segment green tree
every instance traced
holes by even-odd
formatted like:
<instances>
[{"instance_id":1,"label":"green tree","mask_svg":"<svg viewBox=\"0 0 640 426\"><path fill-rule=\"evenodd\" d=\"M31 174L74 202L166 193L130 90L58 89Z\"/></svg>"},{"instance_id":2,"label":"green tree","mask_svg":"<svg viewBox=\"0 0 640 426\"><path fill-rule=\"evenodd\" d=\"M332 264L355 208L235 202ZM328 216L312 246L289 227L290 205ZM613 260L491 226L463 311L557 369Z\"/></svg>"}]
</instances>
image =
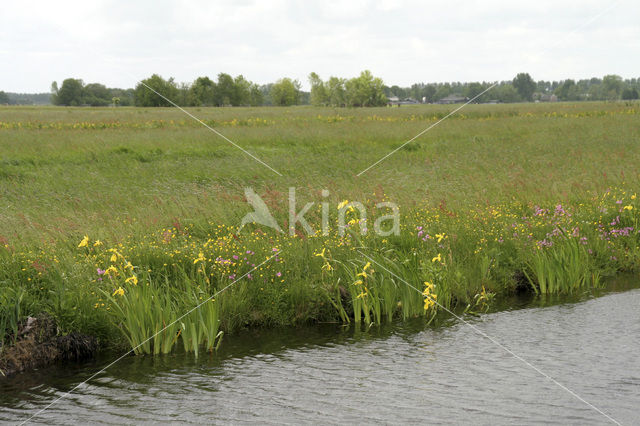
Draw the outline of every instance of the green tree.
<instances>
[{"instance_id":1,"label":"green tree","mask_svg":"<svg viewBox=\"0 0 640 426\"><path fill-rule=\"evenodd\" d=\"M554 92L558 97L559 99L564 101L575 100L579 97L578 91L578 87L576 86L575 81L571 79L567 79L559 86L558 86Z\"/></svg>"},{"instance_id":2,"label":"green tree","mask_svg":"<svg viewBox=\"0 0 640 426\"><path fill-rule=\"evenodd\" d=\"M55 97L55 105L74 106L81 105L83 100L83 81L80 79L69 78L64 80L62 84Z\"/></svg>"},{"instance_id":3,"label":"green tree","mask_svg":"<svg viewBox=\"0 0 640 426\"><path fill-rule=\"evenodd\" d=\"M637 89L635 87L633 88L627 88L622 91L622 95L621 96L623 100L636 100L640 98L640 95Z\"/></svg>"},{"instance_id":4,"label":"green tree","mask_svg":"<svg viewBox=\"0 0 640 426\"><path fill-rule=\"evenodd\" d=\"M87 85L83 87L82 102L84 104L88 104L92 106L107 106L111 101L112 96L110 90L103 85L98 83L92 83Z\"/></svg>"},{"instance_id":5,"label":"green tree","mask_svg":"<svg viewBox=\"0 0 640 426\"><path fill-rule=\"evenodd\" d=\"M511 83L507 83L505 84L501 84L493 89L494 96L493 97L501 102L506 103L518 102L521 99L517 91Z\"/></svg>"},{"instance_id":6,"label":"green tree","mask_svg":"<svg viewBox=\"0 0 640 426\"><path fill-rule=\"evenodd\" d=\"M10 102L10 100L8 96L4 91L0 91L0 104L9 104Z\"/></svg>"},{"instance_id":7,"label":"green tree","mask_svg":"<svg viewBox=\"0 0 640 426\"><path fill-rule=\"evenodd\" d=\"M273 105L282 106L287 106L296 105L298 102L300 89L301 85L297 80L293 80L289 78L282 78L272 85L270 95Z\"/></svg>"},{"instance_id":8,"label":"green tree","mask_svg":"<svg viewBox=\"0 0 640 426\"><path fill-rule=\"evenodd\" d=\"M119 98L118 106L129 106L134 105L134 94L135 92L133 88L128 89L110 88L109 90L112 98Z\"/></svg>"},{"instance_id":9,"label":"green tree","mask_svg":"<svg viewBox=\"0 0 640 426\"><path fill-rule=\"evenodd\" d=\"M327 83L327 91L328 101L329 105L333 106L340 107L346 106L345 79L336 77L330 77Z\"/></svg>"},{"instance_id":10,"label":"green tree","mask_svg":"<svg viewBox=\"0 0 640 426\"><path fill-rule=\"evenodd\" d=\"M466 85L463 91L463 95L468 98L472 99L477 96L489 87L491 85L486 83L473 82ZM492 98L492 91L490 90L473 101L476 103L483 103L487 101Z\"/></svg>"},{"instance_id":11,"label":"green tree","mask_svg":"<svg viewBox=\"0 0 640 426\"><path fill-rule=\"evenodd\" d=\"M143 80L139 83L137 85L134 92L135 105L145 107L170 106L172 105L165 98L175 102L178 96L178 89L173 78L166 80L157 74L153 74L150 78Z\"/></svg>"},{"instance_id":12,"label":"green tree","mask_svg":"<svg viewBox=\"0 0 640 426\"><path fill-rule=\"evenodd\" d=\"M53 81L51 85L50 92L51 92L50 101L53 105L58 105L58 99L57 101L58 91L59 93L58 85L56 81Z\"/></svg>"},{"instance_id":13,"label":"green tree","mask_svg":"<svg viewBox=\"0 0 640 426\"><path fill-rule=\"evenodd\" d=\"M532 101L532 96L537 86L536 82L532 78L528 73L519 73L513 80L513 86L523 100L528 101Z\"/></svg>"},{"instance_id":14,"label":"green tree","mask_svg":"<svg viewBox=\"0 0 640 426\"><path fill-rule=\"evenodd\" d=\"M218 74L215 95L215 104L219 106L231 105L234 100L235 96L235 86L234 81L231 75L223 73Z\"/></svg>"},{"instance_id":15,"label":"green tree","mask_svg":"<svg viewBox=\"0 0 640 426\"><path fill-rule=\"evenodd\" d=\"M603 85L605 99L610 100L614 100L619 99L622 91L623 86L623 82L621 77L617 75L605 75L602 80L602 87Z\"/></svg>"},{"instance_id":16,"label":"green tree","mask_svg":"<svg viewBox=\"0 0 640 426\"><path fill-rule=\"evenodd\" d=\"M452 93L451 85L449 83L439 84L433 96L434 101L437 101L442 99L448 96Z\"/></svg>"},{"instance_id":17,"label":"green tree","mask_svg":"<svg viewBox=\"0 0 640 426\"><path fill-rule=\"evenodd\" d=\"M230 103L234 106L246 105L250 104L251 98L251 82L245 79L242 75L238 75L234 80L234 85L233 96Z\"/></svg>"},{"instance_id":18,"label":"green tree","mask_svg":"<svg viewBox=\"0 0 640 426\"><path fill-rule=\"evenodd\" d=\"M311 104L315 106L325 106L329 104L329 97L327 88L324 83L318 75L313 71L309 76L309 81L311 86L310 99Z\"/></svg>"},{"instance_id":19,"label":"green tree","mask_svg":"<svg viewBox=\"0 0 640 426\"><path fill-rule=\"evenodd\" d=\"M422 92L422 97L425 98L425 101L430 103L435 101L434 96L435 98L436 89L435 85L431 84L425 86Z\"/></svg>"},{"instance_id":20,"label":"green tree","mask_svg":"<svg viewBox=\"0 0 640 426\"><path fill-rule=\"evenodd\" d=\"M384 92L384 84L381 79L373 76L369 70L362 71L360 76L346 81L345 88L347 105L352 106L359 106L363 107L376 106L385 106L388 100Z\"/></svg>"},{"instance_id":21,"label":"green tree","mask_svg":"<svg viewBox=\"0 0 640 426\"><path fill-rule=\"evenodd\" d=\"M192 95L191 88L191 84L182 82L177 86L178 90L177 96L174 100L178 105L183 106L191 106L195 105L195 101Z\"/></svg>"},{"instance_id":22,"label":"green tree","mask_svg":"<svg viewBox=\"0 0 640 426\"><path fill-rule=\"evenodd\" d=\"M264 96L260 86L254 83L252 83L249 89L249 98L250 96L249 102L251 106L260 106L264 104Z\"/></svg>"},{"instance_id":23,"label":"green tree","mask_svg":"<svg viewBox=\"0 0 640 426\"><path fill-rule=\"evenodd\" d=\"M190 90L194 105L199 106L211 106L216 104L215 99L216 84L210 78L205 76L206 77L198 77L191 86Z\"/></svg>"}]
</instances>

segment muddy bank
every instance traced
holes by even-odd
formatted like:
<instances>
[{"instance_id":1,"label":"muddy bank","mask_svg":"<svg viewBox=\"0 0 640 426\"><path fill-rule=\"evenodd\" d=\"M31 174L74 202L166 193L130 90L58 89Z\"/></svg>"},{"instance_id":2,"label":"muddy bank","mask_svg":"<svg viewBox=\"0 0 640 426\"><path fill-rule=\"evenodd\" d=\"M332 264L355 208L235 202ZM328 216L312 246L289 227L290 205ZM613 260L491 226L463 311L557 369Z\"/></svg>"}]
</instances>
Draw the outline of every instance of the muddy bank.
<instances>
[{"instance_id":1,"label":"muddy bank","mask_svg":"<svg viewBox=\"0 0 640 426\"><path fill-rule=\"evenodd\" d=\"M40 315L36 317L29 317L20 325L17 338L14 345L4 347L0 352L0 378L8 376L24 371L43 367L56 362L65 361L77 361L94 355L98 346L95 338L78 333L72 333L65 335L59 335L57 326L54 319L46 315Z\"/></svg>"}]
</instances>

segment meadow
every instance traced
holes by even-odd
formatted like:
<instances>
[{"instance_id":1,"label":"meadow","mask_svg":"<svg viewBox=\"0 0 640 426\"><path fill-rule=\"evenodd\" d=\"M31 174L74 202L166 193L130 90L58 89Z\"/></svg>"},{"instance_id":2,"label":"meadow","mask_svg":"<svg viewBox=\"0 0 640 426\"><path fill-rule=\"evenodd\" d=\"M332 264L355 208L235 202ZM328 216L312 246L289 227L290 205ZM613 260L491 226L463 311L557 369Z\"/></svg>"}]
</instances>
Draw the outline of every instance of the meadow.
<instances>
[{"instance_id":1,"label":"meadow","mask_svg":"<svg viewBox=\"0 0 640 426\"><path fill-rule=\"evenodd\" d=\"M0 342L11 343L23 318L45 312L55 318L62 334L77 331L98 337L103 346L128 346L140 353L167 353L179 344L189 351L214 350L224 334L246 327L289 326L316 321L371 325L399 318L424 316L427 321L445 309L489 310L495 298L523 291L544 295L589 291L617 273L636 269L640 260L638 221L640 104L585 102L577 103L470 105L358 177L360 172L451 111L455 106L420 105L395 108L338 109L307 107L277 108L191 108L191 112L279 172L280 176L174 108L108 108L0 107ZM296 190L298 211L305 202L315 202L305 217L317 233L290 235L252 224L237 232L242 216L252 211L243 194L248 186L261 196L282 228L287 229L289 187ZM387 201L400 206L400 235L361 234L379 214L374 204ZM330 205L330 235L321 234L322 201ZM340 236L336 220L342 204L350 224L345 234ZM346 202L361 201L369 214L367 225ZM176 319L241 277L229 288L173 324Z\"/></svg>"}]
</instances>

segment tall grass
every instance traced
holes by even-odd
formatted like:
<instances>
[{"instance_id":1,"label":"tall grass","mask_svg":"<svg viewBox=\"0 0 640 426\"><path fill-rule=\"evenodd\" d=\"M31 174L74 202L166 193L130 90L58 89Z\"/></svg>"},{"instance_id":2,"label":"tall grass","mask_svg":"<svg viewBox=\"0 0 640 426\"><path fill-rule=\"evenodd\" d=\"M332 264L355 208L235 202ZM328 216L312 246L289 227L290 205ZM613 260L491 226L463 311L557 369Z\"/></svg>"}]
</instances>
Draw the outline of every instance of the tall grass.
<instances>
[{"instance_id":1,"label":"tall grass","mask_svg":"<svg viewBox=\"0 0 640 426\"><path fill-rule=\"evenodd\" d=\"M471 106L358 178L356 174L447 113L450 107L428 106L333 111L321 108L201 109L198 115L220 127L223 133L284 174L281 178L172 109L93 109L3 108L0 123L0 286L13 289L0 295L4 340L12 334L19 318L45 311L56 317L63 332L80 331L99 336L104 344L138 346L137 353L168 353L178 345L195 354L218 347L222 334L245 327L294 325L306 322L339 322L372 325L400 318L431 317L444 308L487 309L495 295L525 290L544 294L588 291L608 275L636 268L640 260L637 191L640 185L636 105L609 103ZM289 220L288 187L295 186L298 210L307 202L315 202L305 218L318 231L324 202L331 204L330 235L284 235L251 224L237 234L238 221L251 210L242 196L247 185L261 195L283 229ZM377 202L392 201L401 206L401 235L339 235L336 205L343 200L361 201L374 222ZM280 255L173 325L178 318L275 252Z\"/></svg>"},{"instance_id":2,"label":"tall grass","mask_svg":"<svg viewBox=\"0 0 640 426\"><path fill-rule=\"evenodd\" d=\"M14 343L18 336L20 322L23 318L22 309L23 300L26 294L25 290L22 286L14 287L5 287L0 290L0 355L4 351L5 347Z\"/></svg>"},{"instance_id":3,"label":"tall grass","mask_svg":"<svg viewBox=\"0 0 640 426\"><path fill-rule=\"evenodd\" d=\"M161 286L145 277L141 283L126 286L126 290L119 286L113 294L103 293L109 301L109 307L112 311L112 321L121 330L135 354L166 354L172 351L175 345L181 340L185 351L193 352L197 357L202 346L209 351L215 350L219 345L223 334L220 330L219 309L219 302L206 291L198 287L196 282L184 281L173 284L166 280Z\"/></svg>"}]
</instances>

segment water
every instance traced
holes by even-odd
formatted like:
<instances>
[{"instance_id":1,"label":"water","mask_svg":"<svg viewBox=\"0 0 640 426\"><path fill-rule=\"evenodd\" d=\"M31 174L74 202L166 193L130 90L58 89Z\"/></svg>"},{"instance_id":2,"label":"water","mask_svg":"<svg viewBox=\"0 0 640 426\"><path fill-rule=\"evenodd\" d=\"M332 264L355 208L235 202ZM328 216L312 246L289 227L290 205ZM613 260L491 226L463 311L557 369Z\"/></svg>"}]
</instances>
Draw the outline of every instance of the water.
<instances>
[{"instance_id":1,"label":"water","mask_svg":"<svg viewBox=\"0 0 640 426\"><path fill-rule=\"evenodd\" d=\"M434 327L415 320L362 331L331 325L309 328L249 332L225 339L219 353L194 359L191 355L179 354L163 357L128 357L33 420L47 424L90 423L114 424L151 422L192 423L368 423L579 424L608 424L607 418L458 320L450 319ZM575 302L567 299L561 304L523 302L515 309L465 318L478 328L622 424L640 424L640 288ZM83 364L54 367L0 381L0 421L21 422L111 361L113 356Z\"/></svg>"}]
</instances>

